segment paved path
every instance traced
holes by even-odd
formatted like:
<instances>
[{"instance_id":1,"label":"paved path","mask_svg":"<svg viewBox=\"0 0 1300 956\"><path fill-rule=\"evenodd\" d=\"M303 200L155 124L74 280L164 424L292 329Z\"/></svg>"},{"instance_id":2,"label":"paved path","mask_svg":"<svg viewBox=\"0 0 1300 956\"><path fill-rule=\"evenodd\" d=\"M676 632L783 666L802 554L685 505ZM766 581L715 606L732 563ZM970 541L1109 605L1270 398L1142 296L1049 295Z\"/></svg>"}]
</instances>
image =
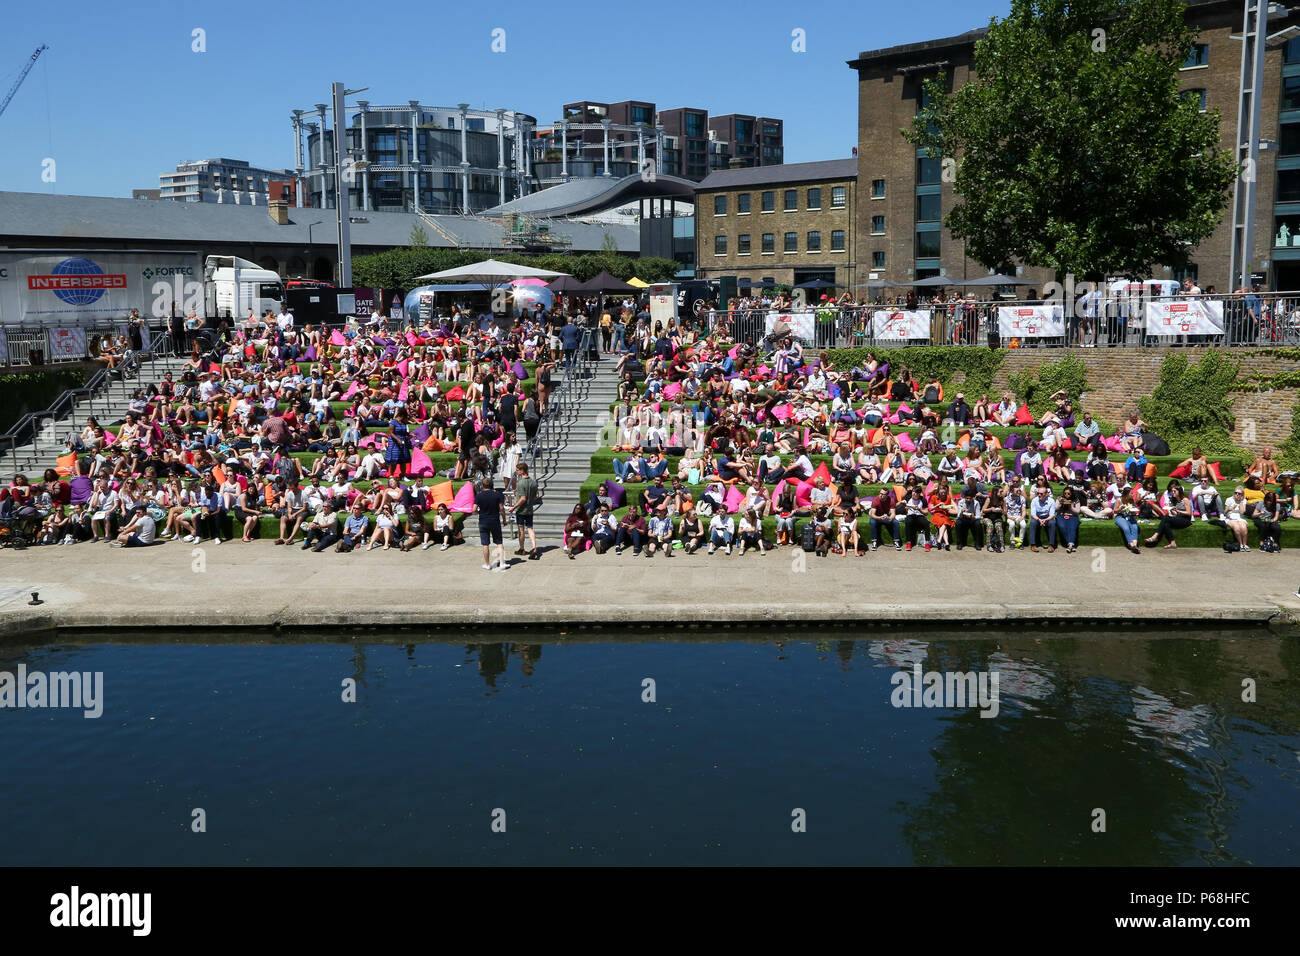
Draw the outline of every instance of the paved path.
<instances>
[{"instance_id":1,"label":"paved path","mask_svg":"<svg viewBox=\"0 0 1300 956\"><path fill-rule=\"evenodd\" d=\"M949 629L971 622L1049 625L1065 620L1105 627L1185 621L1203 627L1280 624L1300 619L1300 555L1226 554L1199 549L1132 555L1118 548L1076 554L908 553L883 550L864 557L813 557L786 549L768 554L656 557L588 553L571 562L552 549L539 562L514 558L508 572L484 572L477 545L422 552L312 553L262 542L228 542L218 547L169 543L142 550L91 544L0 552L0 637L45 629L183 628L606 623L842 622L931 624ZM28 606L29 591L38 589L43 605Z\"/></svg>"}]
</instances>

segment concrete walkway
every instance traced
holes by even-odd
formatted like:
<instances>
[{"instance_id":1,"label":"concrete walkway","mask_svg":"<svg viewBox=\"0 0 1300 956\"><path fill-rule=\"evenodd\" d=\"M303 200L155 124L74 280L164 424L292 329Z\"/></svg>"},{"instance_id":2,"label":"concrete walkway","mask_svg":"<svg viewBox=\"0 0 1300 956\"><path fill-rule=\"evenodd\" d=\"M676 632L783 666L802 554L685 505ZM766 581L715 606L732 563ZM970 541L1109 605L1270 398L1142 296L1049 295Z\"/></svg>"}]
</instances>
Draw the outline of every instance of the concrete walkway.
<instances>
[{"instance_id":1,"label":"concrete walkway","mask_svg":"<svg viewBox=\"0 0 1300 956\"><path fill-rule=\"evenodd\" d=\"M817 557L786 549L767 555L644 557L586 554L572 561L552 549L539 562L514 558L507 573L483 571L477 545L422 552L312 553L262 542L234 542L216 547L169 543L146 549L116 549L94 544L0 552L0 637L52 629L337 627L341 626L579 624L828 622L927 625L950 629L971 623L1052 626L1065 621L1098 628L1185 622L1200 628L1288 625L1300 617L1300 561L1290 553L1229 555L1202 549L1145 552L1138 557L1118 548L1076 553L899 553L887 549L862 557ZM39 591L43 605L28 606L31 590Z\"/></svg>"}]
</instances>

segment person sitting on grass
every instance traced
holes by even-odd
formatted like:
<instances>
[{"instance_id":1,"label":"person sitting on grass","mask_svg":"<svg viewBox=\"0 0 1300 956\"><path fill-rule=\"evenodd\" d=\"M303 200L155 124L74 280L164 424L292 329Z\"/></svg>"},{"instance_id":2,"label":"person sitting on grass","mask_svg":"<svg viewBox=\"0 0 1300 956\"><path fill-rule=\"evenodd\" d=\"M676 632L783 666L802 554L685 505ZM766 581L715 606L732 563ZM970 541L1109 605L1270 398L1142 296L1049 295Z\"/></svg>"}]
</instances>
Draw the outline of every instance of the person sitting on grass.
<instances>
[{"instance_id":1,"label":"person sitting on grass","mask_svg":"<svg viewBox=\"0 0 1300 956\"><path fill-rule=\"evenodd\" d=\"M586 541L590 540L597 554L603 554L615 543L619 524L618 520L612 513L608 503L601 503L587 525L585 511L580 515L577 509L566 520L564 549L573 560L576 553L584 549Z\"/></svg>"},{"instance_id":2,"label":"person sitting on grass","mask_svg":"<svg viewBox=\"0 0 1300 956\"><path fill-rule=\"evenodd\" d=\"M661 548L667 557L672 557L672 546L674 535L672 519L666 512L658 513L651 516L648 523L648 538L647 557L653 557L657 548Z\"/></svg>"},{"instance_id":3,"label":"person sitting on grass","mask_svg":"<svg viewBox=\"0 0 1300 956\"><path fill-rule=\"evenodd\" d=\"M1248 470L1248 476L1257 478L1261 484L1272 484L1277 482L1279 471L1279 464L1273 457L1273 448L1266 446L1258 457L1253 461Z\"/></svg>"},{"instance_id":4,"label":"person sitting on grass","mask_svg":"<svg viewBox=\"0 0 1300 956\"><path fill-rule=\"evenodd\" d=\"M1174 531L1190 527L1193 517L1191 502L1184 494L1180 485L1175 482L1171 482L1167 491L1167 507L1163 507L1164 514L1160 518L1159 525L1154 535L1144 540L1143 544L1148 547L1155 547L1163 537L1168 540L1165 549L1176 549L1178 546L1174 538Z\"/></svg>"},{"instance_id":5,"label":"person sitting on grass","mask_svg":"<svg viewBox=\"0 0 1300 956\"><path fill-rule=\"evenodd\" d=\"M342 535L335 548L336 553L344 553L353 551L358 544L364 544L369 525L368 516L364 513L361 501L357 500L352 506L349 514L344 524Z\"/></svg>"},{"instance_id":6,"label":"person sitting on grass","mask_svg":"<svg viewBox=\"0 0 1300 956\"><path fill-rule=\"evenodd\" d=\"M726 554L731 555L735 534L735 523L731 515L722 509L718 509L713 515L710 521L708 532L709 541L708 554L712 555L719 546L724 547Z\"/></svg>"},{"instance_id":7,"label":"person sitting on grass","mask_svg":"<svg viewBox=\"0 0 1300 956\"><path fill-rule=\"evenodd\" d=\"M856 554L859 544L859 532L856 518L852 509L842 506L834 508L833 513L836 520L836 540L835 551L845 557L849 556L851 550Z\"/></svg>"},{"instance_id":8,"label":"person sitting on grass","mask_svg":"<svg viewBox=\"0 0 1300 956\"><path fill-rule=\"evenodd\" d=\"M142 504L137 504L134 510L133 517L122 529L113 543L114 547L149 547L155 540L156 525L154 519L149 515L147 507Z\"/></svg>"},{"instance_id":9,"label":"person sitting on grass","mask_svg":"<svg viewBox=\"0 0 1300 956\"><path fill-rule=\"evenodd\" d=\"M292 544L307 514L307 497L296 480L281 492L276 502L274 512L279 519L279 535L275 542L276 546Z\"/></svg>"},{"instance_id":10,"label":"person sitting on grass","mask_svg":"<svg viewBox=\"0 0 1300 956\"><path fill-rule=\"evenodd\" d=\"M1055 501L1050 495L1050 489L1045 486L1040 486L1030 506L1029 525L1029 542L1031 552L1039 552L1039 540L1045 535L1048 539L1050 552L1055 552L1056 548L1057 529L1056 516L1057 510Z\"/></svg>"},{"instance_id":11,"label":"person sitting on grass","mask_svg":"<svg viewBox=\"0 0 1300 956\"><path fill-rule=\"evenodd\" d=\"M1113 522L1120 531L1127 549L1134 554L1140 554L1138 543L1139 532L1138 521L1138 506L1134 498L1133 488L1125 487L1113 508Z\"/></svg>"},{"instance_id":12,"label":"person sitting on grass","mask_svg":"<svg viewBox=\"0 0 1300 956\"><path fill-rule=\"evenodd\" d=\"M1276 491L1268 491L1261 502L1256 504L1251 514L1260 536L1260 551L1280 553L1281 523L1281 509Z\"/></svg>"},{"instance_id":13,"label":"person sitting on grass","mask_svg":"<svg viewBox=\"0 0 1300 956\"><path fill-rule=\"evenodd\" d=\"M637 505L631 505L620 522L615 542L615 554L621 554L629 541L632 545L634 550L634 556L640 556L648 531L646 520L640 513Z\"/></svg>"},{"instance_id":14,"label":"person sitting on grass","mask_svg":"<svg viewBox=\"0 0 1300 956\"><path fill-rule=\"evenodd\" d=\"M397 531L397 520L392 503L385 499L378 507L375 522L375 527L370 539L368 550L372 550L382 544L383 550L390 550Z\"/></svg>"}]
</instances>

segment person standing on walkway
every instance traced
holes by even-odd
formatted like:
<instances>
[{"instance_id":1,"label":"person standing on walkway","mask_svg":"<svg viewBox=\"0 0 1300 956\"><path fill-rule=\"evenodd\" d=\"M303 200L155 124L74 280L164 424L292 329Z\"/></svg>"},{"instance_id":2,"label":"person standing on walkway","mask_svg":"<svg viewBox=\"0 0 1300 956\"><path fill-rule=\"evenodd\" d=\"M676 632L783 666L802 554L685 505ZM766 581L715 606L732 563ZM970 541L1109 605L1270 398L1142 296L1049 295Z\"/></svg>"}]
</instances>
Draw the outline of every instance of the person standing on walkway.
<instances>
[{"instance_id":1,"label":"person standing on walkway","mask_svg":"<svg viewBox=\"0 0 1300 956\"><path fill-rule=\"evenodd\" d=\"M495 570L504 571L508 569L505 556L502 528L505 511L505 496L493 489L493 482L490 476L483 479L475 499L475 510L478 516L480 539L483 550L483 570L494 570L491 563L491 546L494 544L500 547L500 563Z\"/></svg>"},{"instance_id":2,"label":"person standing on walkway","mask_svg":"<svg viewBox=\"0 0 1300 956\"><path fill-rule=\"evenodd\" d=\"M527 553L529 560L539 560L541 555L537 546L533 523L534 509L540 499L540 490L537 480L529 476L529 469L526 463L520 462L516 465L515 500L512 510L515 516L518 531L519 547L514 554L522 556ZM530 547L525 550L525 534L529 539Z\"/></svg>"}]
</instances>

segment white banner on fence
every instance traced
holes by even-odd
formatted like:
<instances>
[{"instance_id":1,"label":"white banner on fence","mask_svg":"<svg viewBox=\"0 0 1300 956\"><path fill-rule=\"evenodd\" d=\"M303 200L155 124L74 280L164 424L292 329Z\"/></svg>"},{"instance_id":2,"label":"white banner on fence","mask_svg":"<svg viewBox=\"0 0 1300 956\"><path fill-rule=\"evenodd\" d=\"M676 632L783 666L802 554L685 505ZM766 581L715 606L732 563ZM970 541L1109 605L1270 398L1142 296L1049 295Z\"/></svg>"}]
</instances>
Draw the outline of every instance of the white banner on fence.
<instances>
[{"instance_id":1,"label":"white banner on fence","mask_svg":"<svg viewBox=\"0 0 1300 956\"><path fill-rule=\"evenodd\" d=\"M1223 304L1221 300L1194 300L1153 301L1147 302L1147 335L1154 336L1211 335L1224 334Z\"/></svg>"},{"instance_id":2,"label":"white banner on fence","mask_svg":"<svg viewBox=\"0 0 1300 956\"><path fill-rule=\"evenodd\" d=\"M874 338L892 340L911 340L920 339L929 340L931 333L932 312L928 311L904 311L900 310L886 311L873 312L872 322Z\"/></svg>"},{"instance_id":3,"label":"white banner on fence","mask_svg":"<svg viewBox=\"0 0 1300 956\"><path fill-rule=\"evenodd\" d=\"M1003 338L1065 337L1064 311L1062 305L1037 305L1035 306L1002 306L998 308L999 335Z\"/></svg>"},{"instance_id":4,"label":"white banner on fence","mask_svg":"<svg viewBox=\"0 0 1300 956\"><path fill-rule=\"evenodd\" d=\"M46 330L49 346L49 360L83 358L86 354L86 341L85 330L80 328L56 328Z\"/></svg>"},{"instance_id":5,"label":"white banner on fence","mask_svg":"<svg viewBox=\"0 0 1300 956\"><path fill-rule=\"evenodd\" d=\"M777 322L782 322L790 326L794 336L808 344L812 344L815 340L815 314L811 312L787 313L778 313L773 311L767 313L765 320L765 330L768 335L772 334L774 328Z\"/></svg>"}]
</instances>

